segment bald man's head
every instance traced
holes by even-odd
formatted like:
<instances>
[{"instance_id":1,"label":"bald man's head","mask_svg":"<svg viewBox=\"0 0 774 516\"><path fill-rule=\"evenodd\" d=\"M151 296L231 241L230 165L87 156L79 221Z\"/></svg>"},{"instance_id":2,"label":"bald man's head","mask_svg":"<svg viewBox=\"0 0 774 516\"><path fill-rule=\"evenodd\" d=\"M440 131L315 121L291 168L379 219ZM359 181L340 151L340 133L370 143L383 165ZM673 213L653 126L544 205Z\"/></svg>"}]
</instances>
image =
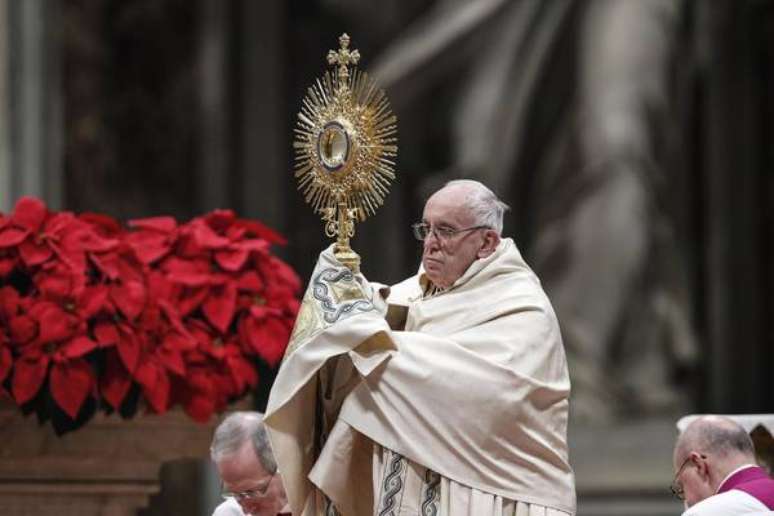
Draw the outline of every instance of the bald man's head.
<instances>
[{"instance_id":1,"label":"bald man's head","mask_svg":"<svg viewBox=\"0 0 774 516\"><path fill-rule=\"evenodd\" d=\"M737 468L750 464L755 464L755 456L753 444L746 430L729 418L718 416L704 416L692 422L678 438L673 455L673 464L675 471L673 490L677 493L681 493L688 507L715 494L723 480Z\"/></svg>"},{"instance_id":2,"label":"bald man's head","mask_svg":"<svg viewBox=\"0 0 774 516\"><path fill-rule=\"evenodd\" d=\"M690 423L678 439L676 444L674 458L681 462L690 451L695 450L710 452L721 458L725 457L730 458L738 456L754 461L755 455L753 443L747 431L737 423L727 417L719 416L703 416Z\"/></svg>"}]
</instances>

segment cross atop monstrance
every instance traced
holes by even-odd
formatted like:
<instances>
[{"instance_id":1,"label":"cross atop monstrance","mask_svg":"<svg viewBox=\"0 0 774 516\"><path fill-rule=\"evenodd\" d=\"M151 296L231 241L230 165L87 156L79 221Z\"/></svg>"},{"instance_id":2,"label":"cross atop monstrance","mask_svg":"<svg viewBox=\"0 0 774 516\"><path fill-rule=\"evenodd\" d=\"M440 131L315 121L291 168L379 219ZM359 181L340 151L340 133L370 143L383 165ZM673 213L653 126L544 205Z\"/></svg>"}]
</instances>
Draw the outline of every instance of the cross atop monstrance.
<instances>
[{"instance_id":1,"label":"cross atop monstrance","mask_svg":"<svg viewBox=\"0 0 774 516\"><path fill-rule=\"evenodd\" d=\"M348 67L350 64L357 65L360 58L359 50L349 50L350 38L346 33L339 37L340 49L337 51L329 50L327 57L328 63L331 65L339 65L338 72L340 77L344 79L349 76Z\"/></svg>"},{"instance_id":2,"label":"cross atop monstrance","mask_svg":"<svg viewBox=\"0 0 774 516\"><path fill-rule=\"evenodd\" d=\"M360 257L349 247L349 239L354 236L356 220L363 221L383 203L391 180L395 179L394 168L397 154L396 117L392 114L387 97L366 74L354 68L360 59L359 50L349 50L350 38L345 32L339 39L340 47L338 51L330 50L327 55L328 64L335 66L333 72L328 71L309 88L303 102L295 131L295 175L308 203L323 217L326 236L337 238L334 251L338 260L355 272L359 271Z\"/></svg>"}]
</instances>

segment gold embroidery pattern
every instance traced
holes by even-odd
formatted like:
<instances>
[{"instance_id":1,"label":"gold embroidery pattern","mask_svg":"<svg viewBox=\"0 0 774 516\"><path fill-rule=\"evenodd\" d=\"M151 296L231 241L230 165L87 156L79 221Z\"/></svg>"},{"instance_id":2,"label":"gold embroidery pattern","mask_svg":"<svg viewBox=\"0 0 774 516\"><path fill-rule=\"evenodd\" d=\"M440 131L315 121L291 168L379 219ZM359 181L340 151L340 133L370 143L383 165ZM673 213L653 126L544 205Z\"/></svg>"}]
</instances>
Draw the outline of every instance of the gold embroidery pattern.
<instances>
[{"instance_id":1,"label":"gold embroidery pattern","mask_svg":"<svg viewBox=\"0 0 774 516\"><path fill-rule=\"evenodd\" d=\"M303 343L309 340L320 332L326 327L315 302L311 294L311 290L307 290L302 301L301 307L296 319L289 343L285 352L285 357L289 356Z\"/></svg>"},{"instance_id":2,"label":"gold embroidery pattern","mask_svg":"<svg viewBox=\"0 0 774 516\"><path fill-rule=\"evenodd\" d=\"M312 292L315 299L319 301L319 305L323 312L323 317L327 323L332 324L342 318L350 316L357 312L366 312L374 309L373 303L366 299L359 284L355 281L353 273L348 269L327 268L320 272L313 281Z\"/></svg>"},{"instance_id":3,"label":"gold embroidery pattern","mask_svg":"<svg viewBox=\"0 0 774 516\"><path fill-rule=\"evenodd\" d=\"M315 274L304 296L285 355L286 358L302 345L336 322L356 314L370 311L375 309L372 301L367 298L361 286L356 280L353 273L349 269L328 267Z\"/></svg>"}]
</instances>

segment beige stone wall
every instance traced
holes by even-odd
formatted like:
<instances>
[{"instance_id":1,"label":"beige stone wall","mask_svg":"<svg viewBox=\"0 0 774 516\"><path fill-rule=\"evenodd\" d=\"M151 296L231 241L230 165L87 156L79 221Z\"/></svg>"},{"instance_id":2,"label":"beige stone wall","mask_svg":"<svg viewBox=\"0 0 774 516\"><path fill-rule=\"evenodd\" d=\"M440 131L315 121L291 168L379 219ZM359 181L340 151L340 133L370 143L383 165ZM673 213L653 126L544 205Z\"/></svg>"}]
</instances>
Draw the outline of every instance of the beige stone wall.
<instances>
[{"instance_id":1,"label":"beige stone wall","mask_svg":"<svg viewBox=\"0 0 774 516\"><path fill-rule=\"evenodd\" d=\"M58 516L136 516L138 510L147 506L151 495L159 491L159 473L162 463L181 458L206 458L214 423L206 425L197 424L178 410L162 416L148 415L125 421L115 415L109 417L99 416L82 428L60 437L56 436L50 426L39 426L34 417L25 417L13 406L0 406L0 504L3 516L32 516L54 514Z\"/></svg>"}]
</instances>

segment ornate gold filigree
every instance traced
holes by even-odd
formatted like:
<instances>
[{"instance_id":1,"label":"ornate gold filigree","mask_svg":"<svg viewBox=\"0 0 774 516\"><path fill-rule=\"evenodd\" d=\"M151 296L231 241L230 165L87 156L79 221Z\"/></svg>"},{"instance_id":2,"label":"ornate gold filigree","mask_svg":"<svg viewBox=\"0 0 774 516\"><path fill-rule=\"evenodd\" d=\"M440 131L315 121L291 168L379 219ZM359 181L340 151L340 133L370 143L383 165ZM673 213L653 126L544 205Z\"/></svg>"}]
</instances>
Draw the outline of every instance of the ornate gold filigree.
<instances>
[{"instance_id":1,"label":"ornate gold filigree","mask_svg":"<svg viewBox=\"0 0 774 516\"><path fill-rule=\"evenodd\" d=\"M289 356L299 347L323 330L326 326L322 317L321 312L310 291L307 291L302 301L301 307L297 316L289 342L285 352L285 357Z\"/></svg>"},{"instance_id":2,"label":"ornate gold filigree","mask_svg":"<svg viewBox=\"0 0 774 516\"><path fill-rule=\"evenodd\" d=\"M360 259L349 246L349 239L354 236L356 220L363 221L383 203L391 181L395 178L394 167L397 154L397 119L391 111L387 97L366 74L354 68L361 58L358 50L349 50L350 38L344 33L339 39L340 47L338 51L330 50L327 56L328 63L336 68L327 72L310 87L304 99L295 130L295 176L306 200L324 219L326 236L337 238L335 253L338 259L357 272Z\"/></svg>"}]
</instances>

